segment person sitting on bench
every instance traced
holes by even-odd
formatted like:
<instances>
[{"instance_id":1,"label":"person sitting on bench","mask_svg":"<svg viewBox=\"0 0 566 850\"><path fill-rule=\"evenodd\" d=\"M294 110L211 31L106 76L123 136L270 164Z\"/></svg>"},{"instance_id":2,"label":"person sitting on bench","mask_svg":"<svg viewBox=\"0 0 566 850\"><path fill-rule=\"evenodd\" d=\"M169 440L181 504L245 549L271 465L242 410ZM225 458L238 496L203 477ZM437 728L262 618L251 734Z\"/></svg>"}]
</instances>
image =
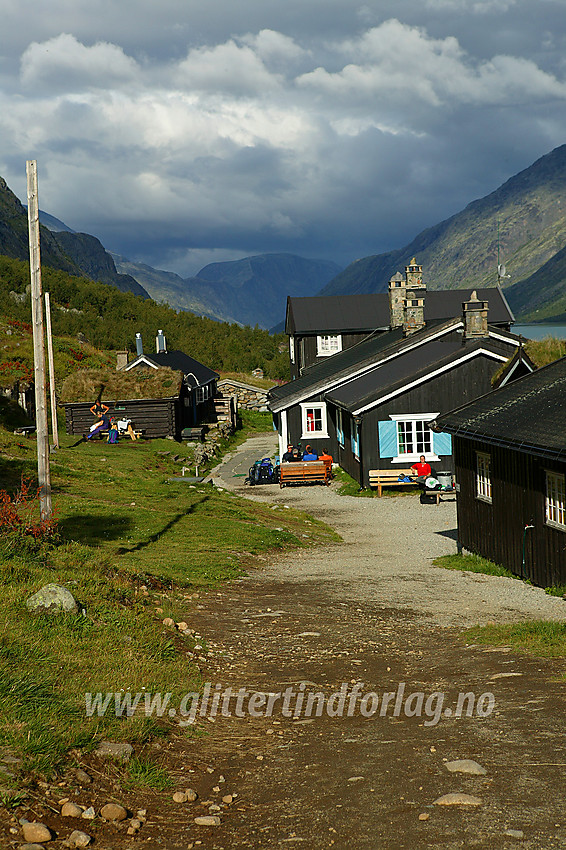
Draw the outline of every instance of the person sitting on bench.
<instances>
[{"instance_id":1,"label":"person sitting on bench","mask_svg":"<svg viewBox=\"0 0 566 850\"><path fill-rule=\"evenodd\" d=\"M310 445L307 445L304 453L302 459L304 461L309 461L318 460L318 454L314 451Z\"/></svg>"},{"instance_id":2,"label":"person sitting on bench","mask_svg":"<svg viewBox=\"0 0 566 850\"><path fill-rule=\"evenodd\" d=\"M417 482L424 485L427 478L431 476L432 472L431 466L426 460L424 455L420 455L419 462L415 462L411 467L411 471L417 476Z\"/></svg>"},{"instance_id":3,"label":"person sitting on bench","mask_svg":"<svg viewBox=\"0 0 566 850\"><path fill-rule=\"evenodd\" d=\"M287 447L287 451L283 454L282 458L282 462L291 462L296 460L296 457L293 456L293 446L294 445L290 444Z\"/></svg>"}]
</instances>

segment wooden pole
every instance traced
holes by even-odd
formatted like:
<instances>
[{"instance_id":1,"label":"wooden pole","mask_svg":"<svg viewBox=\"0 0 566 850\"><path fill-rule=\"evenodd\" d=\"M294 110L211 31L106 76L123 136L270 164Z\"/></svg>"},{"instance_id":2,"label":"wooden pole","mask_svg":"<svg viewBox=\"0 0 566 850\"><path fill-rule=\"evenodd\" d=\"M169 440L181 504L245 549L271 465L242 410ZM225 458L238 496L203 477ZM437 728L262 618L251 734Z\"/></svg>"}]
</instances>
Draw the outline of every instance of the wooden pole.
<instances>
[{"instance_id":1,"label":"wooden pole","mask_svg":"<svg viewBox=\"0 0 566 850\"><path fill-rule=\"evenodd\" d=\"M52 518L52 506L49 455L49 440L47 418L47 407L45 373L45 361L41 275L39 213L37 182L37 161L26 161L30 266L32 320L34 359L35 402L40 510L42 521Z\"/></svg>"},{"instance_id":2,"label":"wooden pole","mask_svg":"<svg viewBox=\"0 0 566 850\"><path fill-rule=\"evenodd\" d=\"M51 412L53 445L57 449L59 448L58 429L56 403L55 380L54 361L52 335L51 320L50 295L49 292L45 292L45 309L47 338L48 358L50 392Z\"/></svg>"}]
</instances>

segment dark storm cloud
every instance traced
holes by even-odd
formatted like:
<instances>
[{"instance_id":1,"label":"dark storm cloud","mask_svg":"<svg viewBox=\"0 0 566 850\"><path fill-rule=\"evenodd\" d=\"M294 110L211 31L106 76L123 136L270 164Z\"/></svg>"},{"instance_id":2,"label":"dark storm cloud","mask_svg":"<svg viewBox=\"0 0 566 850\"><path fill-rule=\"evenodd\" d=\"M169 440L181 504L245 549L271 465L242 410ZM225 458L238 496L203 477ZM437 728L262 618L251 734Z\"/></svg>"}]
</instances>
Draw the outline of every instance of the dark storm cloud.
<instances>
[{"instance_id":1,"label":"dark storm cloud","mask_svg":"<svg viewBox=\"0 0 566 850\"><path fill-rule=\"evenodd\" d=\"M41 206L76 229L94 233L112 250L187 274L210 260L266 251L284 251L335 258L340 262L398 246L487 192L565 140L565 0L382 0L357 4L346 0L258 0L195 2L191 0L51 1L48 8L23 0L5 0L3 12L4 49L0 61L0 173L22 198L25 193L25 159L38 159Z\"/></svg>"}]
</instances>

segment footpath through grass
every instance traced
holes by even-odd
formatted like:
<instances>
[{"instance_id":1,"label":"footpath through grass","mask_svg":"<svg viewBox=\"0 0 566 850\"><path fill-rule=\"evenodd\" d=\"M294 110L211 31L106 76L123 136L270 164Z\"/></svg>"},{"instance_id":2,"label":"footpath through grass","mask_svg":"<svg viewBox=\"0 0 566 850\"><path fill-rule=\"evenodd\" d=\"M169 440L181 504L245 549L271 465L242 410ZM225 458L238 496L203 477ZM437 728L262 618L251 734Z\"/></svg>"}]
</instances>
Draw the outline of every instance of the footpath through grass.
<instances>
[{"instance_id":1,"label":"footpath through grass","mask_svg":"<svg viewBox=\"0 0 566 850\"><path fill-rule=\"evenodd\" d=\"M166 719L116 717L113 709L102 716L85 717L85 693L127 692L172 693L174 699L202 684L189 652L196 641L162 625L163 618L186 619L195 596L253 566L257 555L338 538L330 529L302 513L256 504L208 485L168 481L181 467L158 452L174 449L182 456L184 448L167 440L111 445L101 441L71 446L77 439L61 435L61 449L52 455L53 495L61 539L57 545L22 541L9 534L0 534L0 754L22 758L21 775L50 776L64 765L72 748L89 751L102 737L139 743L168 730ZM22 473L35 474L36 441L22 439L0 429L0 487L13 488ZM46 583L66 584L85 611L85 616L31 616L26 609L25 600ZM11 782L0 771L0 786Z\"/></svg>"}]
</instances>

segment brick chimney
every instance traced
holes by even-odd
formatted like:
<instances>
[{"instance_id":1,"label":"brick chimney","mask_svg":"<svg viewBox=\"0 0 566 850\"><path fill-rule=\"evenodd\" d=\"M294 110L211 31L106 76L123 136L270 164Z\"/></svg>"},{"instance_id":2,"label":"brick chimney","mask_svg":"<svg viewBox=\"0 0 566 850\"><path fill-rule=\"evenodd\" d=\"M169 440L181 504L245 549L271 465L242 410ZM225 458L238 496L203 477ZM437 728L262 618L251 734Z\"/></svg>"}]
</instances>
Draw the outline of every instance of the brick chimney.
<instances>
[{"instance_id":1,"label":"brick chimney","mask_svg":"<svg viewBox=\"0 0 566 850\"><path fill-rule=\"evenodd\" d=\"M488 302L479 300L475 289L471 294L469 301L462 303L464 328L464 340L478 338L483 338L488 336Z\"/></svg>"},{"instance_id":2,"label":"brick chimney","mask_svg":"<svg viewBox=\"0 0 566 850\"><path fill-rule=\"evenodd\" d=\"M413 257L410 262L405 268L406 286L407 289L426 289L426 285L423 283L422 274L422 265L416 263L416 259Z\"/></svg>"},{"instance_id":3,"label":"brick chimney","mask_svg":"<svg viewBox=\"0 0 566 850\"><path fill-rule=\"evenodd\" d=\"M128 362L128 351L126 350L124 351L117 351L116 354L117 359L116 366L117 371L123 370L127 366Z\"/></svg>"},{"instance_id":4,"label":"brick chimney","mask_svg":"<svg viewBox=\"0 0 566 850\"><path fill-rule=\"evenodd\" d=\"M399 271L389 281L389 301L390 323L390 329L402 327L404 315L404 303L406 291L405 288L405 281Z\"/></svg>"}]
</instances>

